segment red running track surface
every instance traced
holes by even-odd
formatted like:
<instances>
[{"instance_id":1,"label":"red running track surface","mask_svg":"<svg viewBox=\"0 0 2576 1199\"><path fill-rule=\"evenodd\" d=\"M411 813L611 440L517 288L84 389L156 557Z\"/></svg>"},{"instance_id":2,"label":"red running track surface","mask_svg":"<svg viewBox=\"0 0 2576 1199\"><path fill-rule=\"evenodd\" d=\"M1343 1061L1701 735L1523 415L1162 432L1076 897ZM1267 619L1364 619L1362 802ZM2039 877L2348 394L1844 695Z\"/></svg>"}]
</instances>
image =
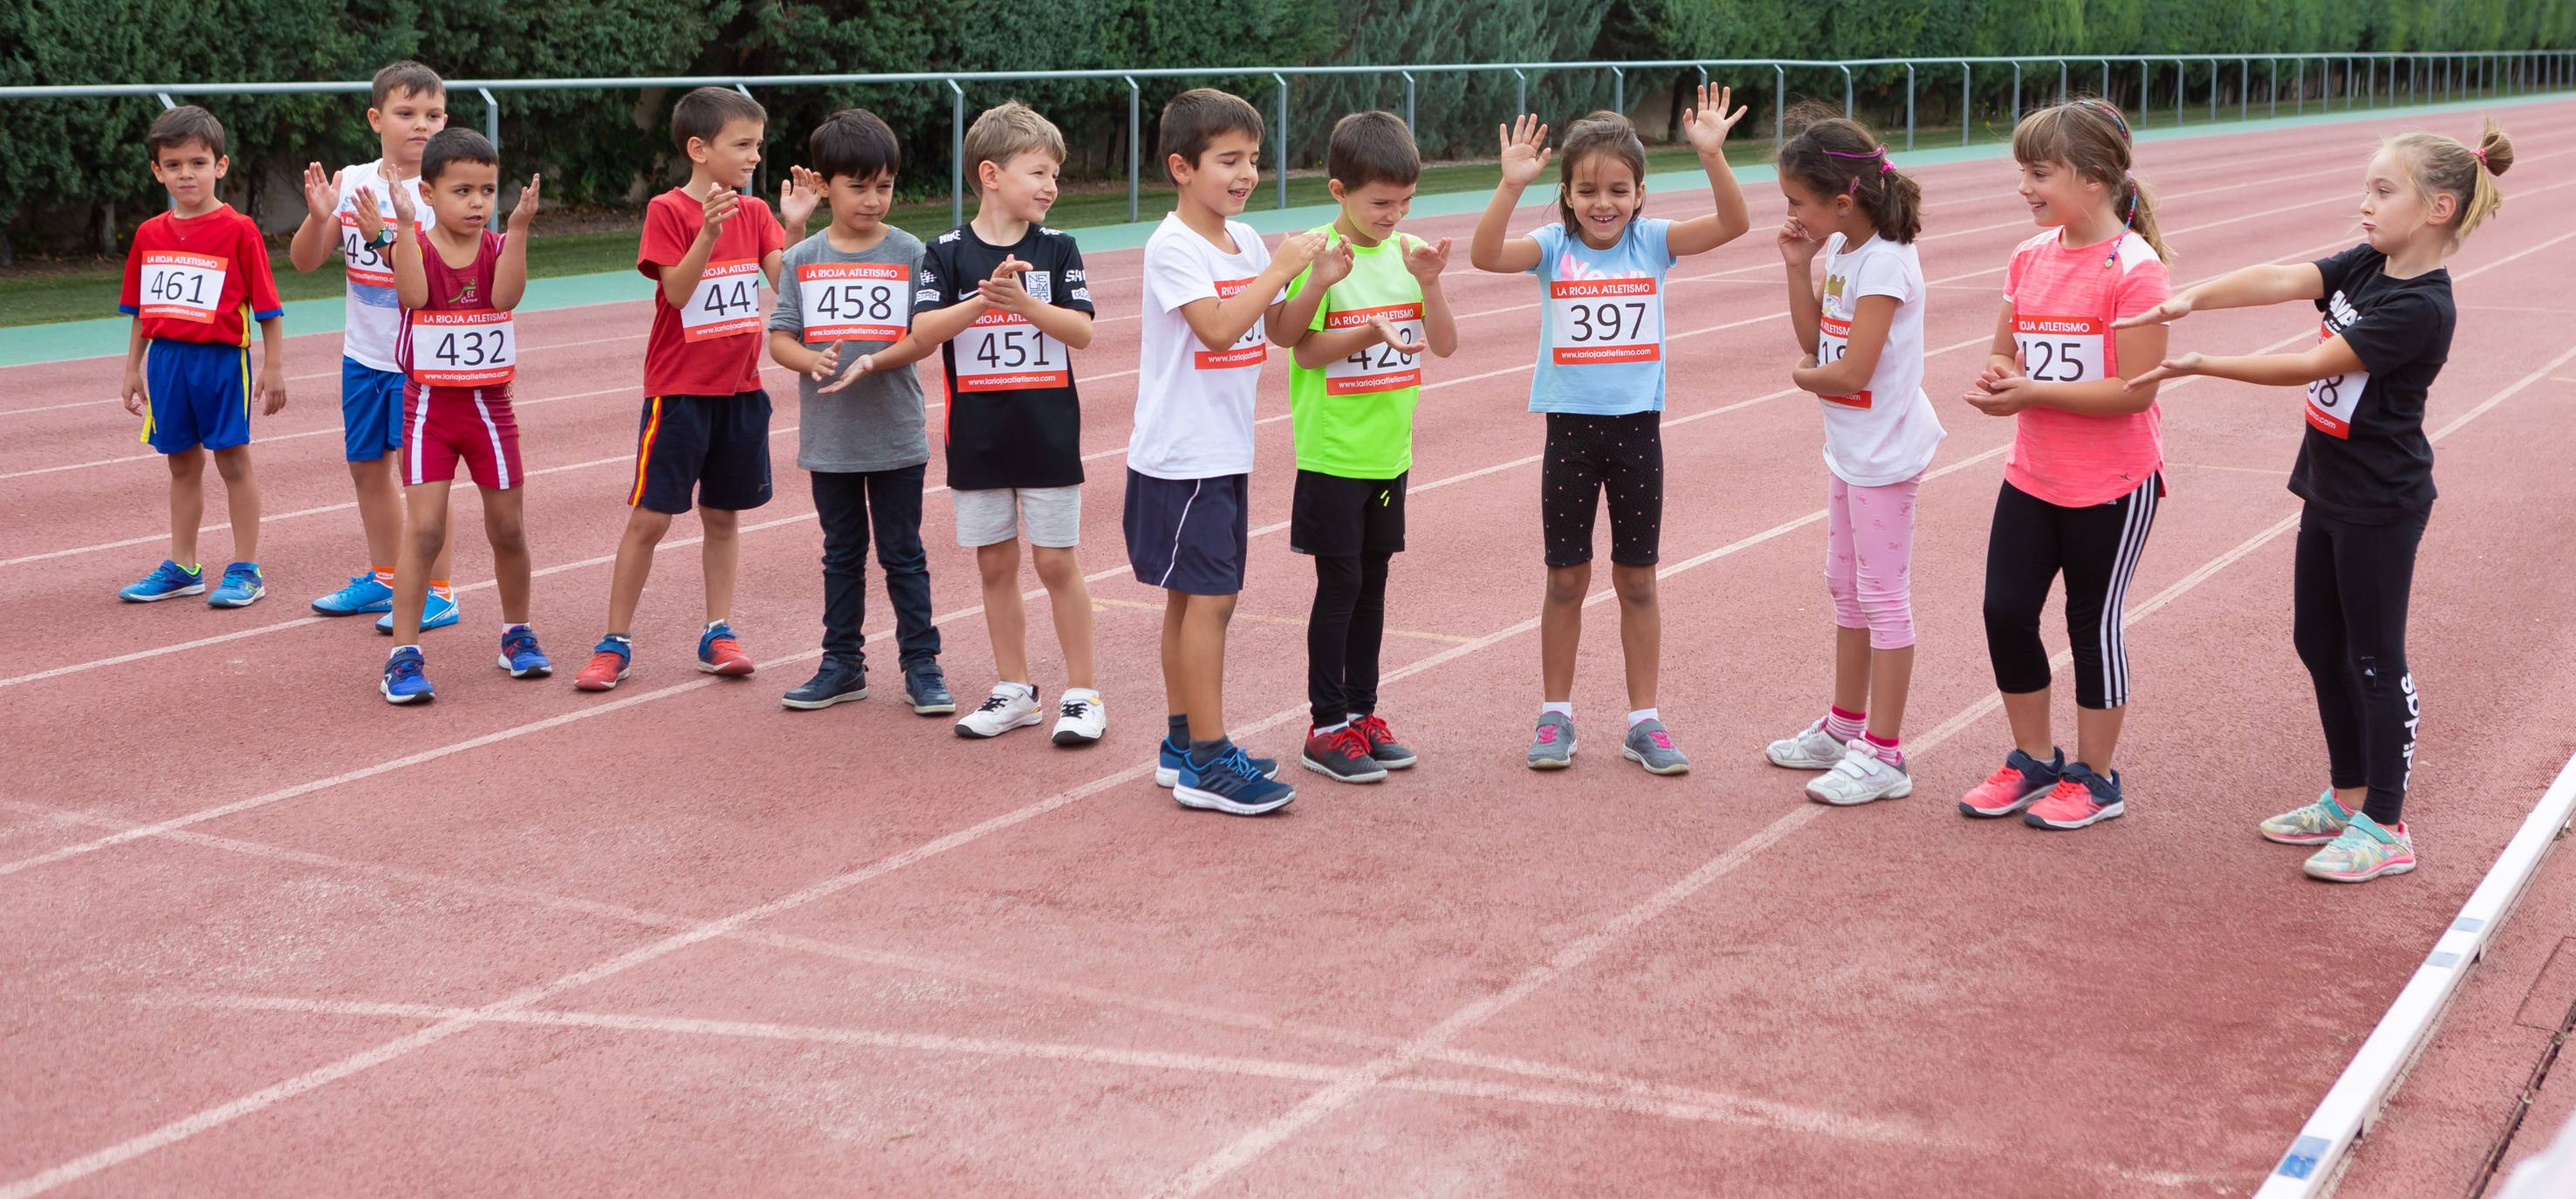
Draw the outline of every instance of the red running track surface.
<instances>
[{"instance_id":1,"label":"red running track surface","mask_svg":"<svg viewBox=\"0 0 2576 1199\"><path fill-rule=\"evenodd\" d=\"M2312 885L2251 823L2312 794L2323 771L2308 686L2288 643L2289 467L2302 426L2295 395L2201 380L2164 393L2172 494L2130 597L2135 707L2122 755L2132 815L2081 835L1963 821L1950 803L2003 749L1978 619L1986 522L2010 429L1953 399L1980 360L2008 248L2031 233L2004 163L1928 167L1931 389L1950 431L1919 511L1914 799L1845 812L1811 806L1760 748L1812 719L1829 682L1817 415L1788 385L1775 193L1755 189L1753 234L1675 271L1661 706L1695 772L1651 779L1606 750L1623 702L1611 604L1594 606L1576 699L1594 748L1557 776L1519 764L1536 702L1536 419L1522 411L1538 317L1531 283L1464 267L1470 216L1420 221L1414 232L1455 238L1462 353L1434 366L1420 416L1411 545L1393 573L1384 711L1424 763L1365 790L1294 771L1300 802L1260 822L1183 813L1145 777L1161 725L1157 595L1124 571L1116 496L1134 386L1133 251L1093 257L1103 335L1081 359L1093 477L1085 527L1111 739L1071 752L1032 732L971 744L901 708L885 654L876 699L812 714L777 707L816 653L819 541L794 457L795 389L773 370L780 498L746 519L735 621L763 669L746 682L697 675L694 517L675 526L638 619L636 675L609 697L567 683L600 626L635 424L642 304L529 314L521 401L538 626L565 673L523 684L485 666L498 621L470 496L457 500L465 624L426 638L438 703L393 710L373 695L384 640L301 607L355 568L359 546L331 400L336 338L297 338L293 406L258 426L270 601L239 613L111 599L160 556L162 473L113 401L113 360L1 369L0 682L0 1081L0 1194L624 1193L2097 1195L2249 1193L2571 747L2554 721L2576 620L2555 564L2576 544L2576 478L2557 460L2576 386L2566 298L2576 104L2515 108L2511 205L2453 264L2464 319L2433 405L2443 492L2416 583L2413 662L2428 701L2413 810L2424 870L2362 889ZM2181 280L2342 249L2368 139L2396 121L2147 144ZM1283 367L1266 371L1251 576L1230 653L1229 722L1255 751L1289 756L1301 731L1307 569L1283 544L1291 465ZM924 517L951 683L971 698L991 677L972 567L937 496ZM2193 317L2176 344L2225 353L2305 341L2314 316L2287 309ZM1062 681L1041 601L1029 645L1042 688ZM1666 214L1706 208L1698 191L1655 198Z\"/></svg>"}]
</instances>

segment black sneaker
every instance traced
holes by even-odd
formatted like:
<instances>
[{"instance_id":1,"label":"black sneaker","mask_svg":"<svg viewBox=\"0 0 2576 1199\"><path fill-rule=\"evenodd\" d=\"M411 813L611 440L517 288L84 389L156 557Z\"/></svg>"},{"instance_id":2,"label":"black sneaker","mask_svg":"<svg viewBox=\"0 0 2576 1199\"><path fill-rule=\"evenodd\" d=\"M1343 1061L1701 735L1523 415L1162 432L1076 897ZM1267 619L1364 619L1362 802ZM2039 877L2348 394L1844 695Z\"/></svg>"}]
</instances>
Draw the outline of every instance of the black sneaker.
<instances>
[{"instance_id":1,"label":"black sneaker","mask_svg":"<svg viewBox=\"0 0 2576 1199\"><path fill-rule=\"evenodd\" d=\"M1340 729L1328 733L1311 730L1300 757L1304 766L1337 781L1353 783L1372 783L1386 778L1386 768L1371 758L1369 741L1355 726L1346 725Z\"/></svg>"},{"instance_id":2,"label":"black sneaker","mask_svg":"<svg viewBox=\"0 0 2576 1199\"><path fill-rule=\"evenodd\" d=\"M1375 762L1389 770L1409 768L1416 763L1417 757L1411 750L1398 742L1384 720L1372 714L1352 721L1350 727L1361 734L1368 743L1370 756Z\"/></svg>"},{"instance_id":3,"label":"black sneaker","mask_svg":"<svg viewBox=\"0 0 2576 1199\"><path fill-rule=\"evenodd\" d=\"M953 714L956 710L955 700L945 683L942 671L934 662L908 668L905 673L905 688L907 700L916 714L925 715Z\"/></svg>"},{"instance_id":4,"label":"black sneaker","mask_svg":"<svg viewBox=\"0 0 2576 1199\"><path fill-rule=\"evenodd\" d=\"M823 709L838 703L865 699L868 694L863 668L854 663L827 657L821 663L814 678L785 694L781 702L784 707L797 710Z\"/></svg>"}]
</instances>

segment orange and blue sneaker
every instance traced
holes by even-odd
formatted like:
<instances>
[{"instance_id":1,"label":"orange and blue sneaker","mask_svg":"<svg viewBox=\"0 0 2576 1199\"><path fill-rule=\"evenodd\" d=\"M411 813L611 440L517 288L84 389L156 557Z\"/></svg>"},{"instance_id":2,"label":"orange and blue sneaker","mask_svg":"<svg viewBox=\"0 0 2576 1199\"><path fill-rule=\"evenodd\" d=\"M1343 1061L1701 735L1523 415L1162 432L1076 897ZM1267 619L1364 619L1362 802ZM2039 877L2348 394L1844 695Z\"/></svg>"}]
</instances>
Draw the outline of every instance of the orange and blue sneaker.
<instances>
[{"instance_id":1,"label":"orange and blue sneaker","mask_svg":"<svg viewBox=\"0 0 2576 1199\"><path fill-rule=\"evenodd\" d=\"M596 645L593 656L576 676L575 685L578 690L600 692L611 690L628 675L631 663L631 640L611 633Z\"/></svg>"},{"instance_id":2,"label":"orange and blue sneaker","mask_svg":"<svg viewBox=\"0 0 2576 1199\"><path fill-rule=\"evenodd\" d=\"M2033 827L2061 830L2081 829L2125 814L2119 774L2114 770L2106 777L2079 762L2068 764L2054 787L2024 813L2024 822Z\"/></svg>"},{"instance_id":3,"label":"orange and blue sneaker","mask_svg":"<svg viewBox=\"0 0 2576 1199\"><path fill-rule=\"evenodd\" d=\"M140 603L156 602L172 598L202 594L206 589L201 566L182 567L170 560L164 560L150 573L140 580L121 589L118 594L124 601Z\"/></svg>"},{"instance_id":4,"label":"orange and blue sneaker","mask_svg":"<svg viewBox=\"0 0 2576 1199\"><path fill-rule=\"evenodd\" d=\"M401 705L434 700L434 688L425 676L423 655L417 646L407 645L396 648L387 660L380 685L380 694L391 704Z\"/></svg>"},{"instance_id":5,"label":"orange and blue sneaker","mask_svg":"<svg viewBox=\"0 0 2576 1199\"><path fill-rule=\"evenodd\" d=\"M2309 877L2340 883L2360 883L2385 875L2411 872L2417 865L2410 834L2402 821L2392 830L2362 813L2354 813L2349 824L2334 840L2309 857L2302 868Z\"/></svg>"},{"instance_id":6,"label":"orange and blue sneaker","mask_svg":"<svg viewBox=\"0 0 2576 1199\"><path fill-rule=\"evenodd\" d=\"M2333 841L2340 837L2351 822L2355 813L2341 805L2330 788L2321 793L2316 801L2262 821L2258 827L2259 834L2265 839L2276 843L2294 845L2316 845Z\"/></svg>"},{"instance_id":7,"label":"orange and blue sneaker","mask_svg":"<svg viewBox=\"0 0 2576 1199\"><path fill-rule=\"evenodd\" d=\"M420 627L423 632L457 625L461 620L461 609L452 594L444 594L434 589L425 594ZM389 636L394 632L389 600L385 613L374 626L378 633Z\"/></svg>"},{"instance_id":8,"label":"orange and blue sneaker","mask_svg":"<svg viewBox=\"0 0 2576 1199\"><path fill-rule=\"evenodd\" d=\"M241 608L249 606L265 595L264 579L257 563L236 561L228 565L217 588L206 597L209 607L226 608Z\"/></svg>"},{"instance_id":9,"label":"orange and blue sneaker","mask_svg":"<svg viewBox=\"0 0 2576 1199\"><path fill-rule=\"evenodd\" d=\"M2065 766L2063 752L2054 750L2051 762L2043 763L2017 748L2008 754L2003 766L1965 794L1958 805L1962 814L1972 817L1999 818L2019 813L2057 786Z\"/></svg>"},{"instance_id":10,"label":"orange and blue sneaker","mask_svg":"<svg viewBox=\"0 0 2576 1199\"><path fill-rule=\"evenodd\" d=\"M741 648L733 631L727 623L719 621L709 625L703 633L698 649L698 670L730 678L748 676L754 672L755 663Z\"/></svg>"},{"instance_id":11,"label":"orange and blue sneaker","mask_svg":"<svg viewBox=\"0 0 2576 1199\"><path fill-rule=\"evenodd\" d=\"M498 665L512 677L521 679L549 677L551 673L551 661L542 651L532 631L524 624L512 626L501 638Z\"/></svg>"}]
</instances>

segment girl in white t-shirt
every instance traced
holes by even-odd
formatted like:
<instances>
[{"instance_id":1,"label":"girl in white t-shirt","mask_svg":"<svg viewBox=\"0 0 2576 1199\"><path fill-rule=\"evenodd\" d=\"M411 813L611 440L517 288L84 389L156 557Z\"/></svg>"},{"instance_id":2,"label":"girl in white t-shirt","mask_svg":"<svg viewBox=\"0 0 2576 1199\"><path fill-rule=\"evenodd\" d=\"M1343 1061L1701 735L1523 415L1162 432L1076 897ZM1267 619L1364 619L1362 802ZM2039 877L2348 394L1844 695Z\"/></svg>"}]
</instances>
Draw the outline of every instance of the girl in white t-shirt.
<instances>
[{"instance_id":1,"label":"girl in white t-shirt","mask_svg":"<svg viewBox=\"0 0 2576 1199\"><path fill-rule=\"evenodd\" d=\"M1898 735L1915 656L1908 581L1917 488L1945 433L1923 390L1925 282L1913 243L1920 230L1920 187L1892 164L1878 138L1856 122L1818 113L1781 147L1777 170L1789 213L1778 234L1795 333L1806 355L1792 372L1794 385L1817 395L1825 427L1823 461L1829 472L1825 574L1836 624L1833 698L1828 712L1799 734L1768 746L1768 759L1781 767L1827 771L1806 787L1811 800L1845 806L1905 796L1912 790ZM1812 275L1820 251L1826 260L1821 285Z\"/></svg>"}]
</instances>

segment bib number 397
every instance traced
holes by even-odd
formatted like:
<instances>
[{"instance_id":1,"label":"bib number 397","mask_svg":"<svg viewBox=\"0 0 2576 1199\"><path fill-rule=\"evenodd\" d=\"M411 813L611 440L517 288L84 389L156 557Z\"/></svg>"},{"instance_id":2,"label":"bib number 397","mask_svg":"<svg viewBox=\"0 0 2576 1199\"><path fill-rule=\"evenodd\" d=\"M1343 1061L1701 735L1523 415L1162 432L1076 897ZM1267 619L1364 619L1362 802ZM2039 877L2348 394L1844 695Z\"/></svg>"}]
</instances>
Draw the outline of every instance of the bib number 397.
<instances>
[{"instance_id":1,"label":"bib number 397","mask_svg":"<svg viewBox=\"0 0 2576 1199\"><path fill-rule=\"evenodd\" d=\"M223 257L171 251L153 251L145 253L140 290L140 315L145 318L169 318L199 323L213 323L224 287L228 263Z\"/></svg>"},{"instance_id":2,"label":"bib number 397","mask_svg":"<svg viewBox=\"0 0 2576 1199\"><path fill-rule=\"evenodd\" d=\"M488 310L411 311L411 379L427 385L451 387L491 387L509 383L515 375L516 341L511 313Z\"/></svg>"},{"instance_id":3,"label":"bib number 397","mask_svg":"<svg viewBox=\"0 0 2576 1199\"><path fill-rule=\"evenodd\" d=\"M760 268L756 259L709 263L681 313L684 341L693 342L757 331L761 328L759 309Z\"/></svg>"},{"instance_id":4,"label":"bib number 397","mask_svg":"<svg viewBox=\"0 0 2576 1199\"><path fill-rule=\"evenodd\" d=\"M1549 313L1552 332L1550 348L1553 363L1564 366L1660 361L1664 332L1664 311L1657 280L1645 278L1562 280L1549 283Z\"/></svg>"},{"instance_id":5,"label":"bib number 397","mask_svg":"<svg viewBox=\"0 0 2576 1199\"><path fill-rule=\"evenodd\" d=\"M2078 383L2099 381L2107 377L2107 324L2103 319L2087 317L2028 316L2016 314L2015 334L2025 375L2033 382Z\"/></svg>"}]
</instances>

